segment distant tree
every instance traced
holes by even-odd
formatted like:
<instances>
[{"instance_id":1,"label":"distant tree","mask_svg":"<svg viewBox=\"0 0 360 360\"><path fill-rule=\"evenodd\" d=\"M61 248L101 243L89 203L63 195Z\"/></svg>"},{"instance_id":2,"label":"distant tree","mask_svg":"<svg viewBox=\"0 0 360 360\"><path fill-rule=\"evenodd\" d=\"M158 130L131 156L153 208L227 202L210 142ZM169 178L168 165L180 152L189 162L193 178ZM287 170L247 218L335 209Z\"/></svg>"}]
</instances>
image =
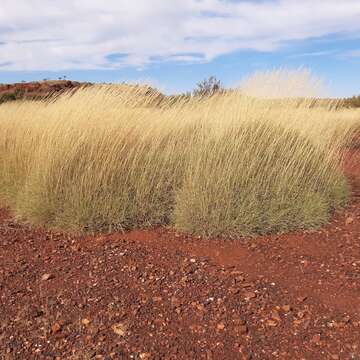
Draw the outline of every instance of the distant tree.
<instances>
[{"instance_id":1,"label":"distant tree","mask_svg":"<svg viewBox=\"0 0 360 360\"><path fill-rule=\"evenodd\" d=\"M205 79L197 84L197 86L193 92L193 96L203 96L201 97L208 96L212 96L217 93L223 92L225 90L224 89L220 80L218 80L215 76L211 76L207 79Z\"/></svg>"}]
</instances>

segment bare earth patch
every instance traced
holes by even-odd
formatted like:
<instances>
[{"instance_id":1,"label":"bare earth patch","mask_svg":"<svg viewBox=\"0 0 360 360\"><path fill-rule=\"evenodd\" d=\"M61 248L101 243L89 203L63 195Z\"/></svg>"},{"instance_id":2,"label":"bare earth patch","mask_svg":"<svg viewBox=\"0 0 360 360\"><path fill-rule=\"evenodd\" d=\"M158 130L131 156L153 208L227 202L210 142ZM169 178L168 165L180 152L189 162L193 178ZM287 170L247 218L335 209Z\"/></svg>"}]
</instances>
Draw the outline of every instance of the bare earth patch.
<instances>
[{"instance_id":1,"label":"bare earth patch","mask_svg":"<svg viewBox=\"0 0 360 360\"><path fill-rule=\"evenodd\" d=\"M35 229L17 223L7 210L0 210L0 359L7 359L277 359L360 359L360 150L354 149L349 152L345 170L353 185L353 202L344 212L336 214L331 224L318 231L306 232L236 241L194 239L162 229L92 237L86 236L78 237Z\"/></svg>"}]
</instances>

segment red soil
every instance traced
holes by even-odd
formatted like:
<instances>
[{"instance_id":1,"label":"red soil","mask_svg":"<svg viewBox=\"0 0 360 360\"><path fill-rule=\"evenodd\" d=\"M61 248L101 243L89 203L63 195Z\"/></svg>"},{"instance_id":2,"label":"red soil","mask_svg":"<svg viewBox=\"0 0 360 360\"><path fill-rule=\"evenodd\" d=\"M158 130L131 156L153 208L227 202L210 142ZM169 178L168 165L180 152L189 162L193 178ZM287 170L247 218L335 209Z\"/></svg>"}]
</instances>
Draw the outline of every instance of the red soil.
<instances>
[{"instance_id":1,"label":"red soil","mask_svg":"<svg viewBox=\"0 0 360 360\"><path fill-rule=\"evenodd\" d=\"M162 229L107 235L96 237L84 236L78 237L35 229L16 223L8 211L0 210L0 358L9 359L285 359L360 359L360 149L355 148L348 153L345 169L353 187L353 201L347 209L336 214L331 224L318 231L299 232L278 236L267 236L239 241L195 239Z\"/></svg>"}]
</instances>

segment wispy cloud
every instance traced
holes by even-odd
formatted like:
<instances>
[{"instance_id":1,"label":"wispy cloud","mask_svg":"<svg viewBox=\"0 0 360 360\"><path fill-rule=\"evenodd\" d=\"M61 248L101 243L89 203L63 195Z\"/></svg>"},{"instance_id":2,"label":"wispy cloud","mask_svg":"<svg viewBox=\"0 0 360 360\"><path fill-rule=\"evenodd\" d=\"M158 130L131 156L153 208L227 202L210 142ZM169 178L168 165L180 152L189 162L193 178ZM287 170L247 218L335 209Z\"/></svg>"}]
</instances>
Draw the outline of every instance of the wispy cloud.
<instances>
[{"instance_id":1,"label":"wispy cloud","mask_svg":"<svg viewBox=\"0 0 360 360\"><path fill-rule=\"evenodd\" d=\"M0 61L0 68L11 66L13 64L10 62L3 62L1 63Z\"/></svg>"},{"instance_id":2,"label":"wispy cloud","mask_svg":"<svg viewBox=\"0 0 360 360\"><path fill-rule=\"evenodd\" d=\"M139 0L131 2L127 0L64 0L60 1L44 0L0 0L0 41L1 45L0 62L9 64L3 68L10 70L49 70L117 68L123 66L143 67L157 61L174 61L188 63L209 61L218 56L240 50L275 51L291 41L319 38L335 33L339 36L346 36L360 33L360 2L356 0L302 0L264 0L260 1L208 0ZM113 54L129 54L114 60ZM322 56L306 54L301 56Z\"/></svg>"},{"instance_id":3,"label":"wispy cloud","mask_svg":"<svg viewBox=\"0 0 360 360\"><path fill-rule=\"evenodd\" d=\"M288 58L293 58L310 57L320 57L325 56L334 55L338 54L338 50L331 50L327 51L318 51L301 53L289 55Z\"/></svg>"},{"instance_id":4,"label":"wispy cloud","mask_svg":"<svg viewBox=\"0 0 360 360\"><path fill-rule=\"evenodd\" d=\"M348 51L342 54L342 57L349 58L355 58L360 57L360 49L356 49L354 50Z\"/></svg>"}]
</instances>

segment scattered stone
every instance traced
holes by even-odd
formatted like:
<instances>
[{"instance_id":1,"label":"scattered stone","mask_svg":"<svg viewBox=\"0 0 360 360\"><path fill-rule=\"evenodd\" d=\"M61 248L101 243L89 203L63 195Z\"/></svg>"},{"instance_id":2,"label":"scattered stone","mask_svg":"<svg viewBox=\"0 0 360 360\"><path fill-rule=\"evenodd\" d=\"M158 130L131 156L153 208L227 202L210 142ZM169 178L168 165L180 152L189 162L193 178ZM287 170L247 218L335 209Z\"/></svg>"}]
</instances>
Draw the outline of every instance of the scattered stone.
<instances>
[{"instance_id":1,"label":"scattered stone","mask_svg":"<svg viewBox=\"0 0 360 360\"><path fill-rule=\"evenodd\" d=\"M273 319L279 322L281 321L281 318L279 312L277 310L273 310L271 313L271 315L272 319Z\"/></svg>"},{"instance_id":2,"label":"scattered stone","mask_svg":"<svg viewBox=\"0 0 360 360\"><path fill-rule=\"evenodd\" d=\"M126 334L127 327L126 324L122 323L119 323L112 325L112 329L114 333L122 337L124 337Z\"/></svg>"},{"instance_id":3,"label":"scattered stone","mask_svg":"<svg viewBox=\"0 0 360 360\"><path fill-rule=\"evenodd\" d=\"M195 246L190 236L182 239L165 247L167 235L163 229L149 230L155 241L143 242L121 234L108 235L104 244L96 244L92 235L82 235L79 241L83 246L81 252L74 252L77 243L71 244L72 234L46 239L41 229L32 234L28 228L15 229L0 221L0 263L4 258L0 271L0 306L6 311L0 311L0 349L12 351L9 358L51 357L58 360L69 357L80 358L84 357L108 360L122 358L151 360L156 357L167 356L171 358L243 359L257 358L296 359L308 356L315 359L326 357L335 360L355 358L360 350L353 347L358 344L360 324L356 308L350 306L357 298L359 287L358 279L360 264L356 256L359 249L359 234L352 231L358 226L358 210L353 214L355 225L348 227L344 226L345 217L335 216L342 227L338 234L330 225L314 236L319 242L319 246L295 234L293 246L286 246L287 235L281 235L279 241L271 235L256 239L258 253L248 253L245 239L239 242L216 239L212 242L205 239ZM344 294L339 294L347 301L339 302L336 312L330 299L344 288ZM316 301L318 291L330 301ZM284 263L279 267L280 253ZM206 246L215 246L207 253ZM215 249L221 256L214 258ZM323 286L317 286L319 280L323 280ZM32 261L40 253L40 260ZM314 267L310 274L304 269L308 269Z\"/></svg>"},{"instance_id":4,"label":"scattered stone","mask_svg":"<svg viewBox=\"0 0 360 360\"><path fill-rule=\"evenodd\" d=\"M145 360L147 360L151 358L151 354L149 353L143 352L145 353L140 353L139 355L140 359Z\"/></svg>"},{"instance_id":5,"label":"scattered stone","mask_svg":"<svg viewBox=\"0 0 360 360\"><path fill-rule=\"evenodd\" d=\"M287 313L291 311L291 306L289 305L285 305L282 307L283 311Z\"/></svg>"},{"instance_id":6,"label":"scattered stone","mask_svg":"<svg viewBox=\"0 0 360 360\"><path fill-rule=\"evenodd\" d=\"M266 325L269 327L274 327L278 326L278 322L274 320L270 319L269 318L266 322Z\"/></svg>"},{"instance_id":7,"label":"scattered stone","mask_svg":"<svg viewBox=\"0 0 360 360\"><path fill-rule=\"evenodd\" d=\"M179 307L181 304L181 302L177 297L173 296L171 298L171 304L175 307Z\"/></svg>"},{"instance_id":8,"label":"scattered stone","mask_svg":"<svg viewBox=\"0 0 360 360\"><path fill-rule=\"evenodd\" d=\"M248 333L248 327L245 325L240 325L236 327L235 330L238 333L244 335Z\"/></svg>"},{"instance_id":9,"label":"scattered stone","mask_svg":"<svg viewBox=\"0 0 360 360\"><path fill-rule=\"evenodd\" d=\"M304 267L308 267L309 263L309 261L307 260L302 260L301 262Z\"/></svg>"},{"instance_id":10,"label":"scattered stone","mask_svg":"<svg viewBox=\"0 0 360 360\"><path fill-rule=\"evenodd\" d=\"M256 296L257 296L255 292L245 292L244 295L245 300L248 300L256 298Z\"/></svg>"},{"instance_id":11,"label":"scattered stone","mask_svg":"<svg viewBox=\"0 0 360 360\"><path fill-rule=\"evenodd\" d=\"M312 337L311 342L312 342L318 345L319 345L321 341L321 338L320 334L316 334Z\"/></svg>"},{"instance_id":12,"label":"scattered stone","mask_svg":"<svg viewBox=\"0 0 360 360\"><path fill-rule=\"evenodd\" d=\"M52 279L54 276L52 274L46 273L47 274L43 274L41 278L42 281L46 281Z\"/></svg>"},{"instance_id":13,"label":"scattered stone","mask_svg":"<svg viewBox=\"0 0 360 360\"><path fill-rule=\"evenodd\" d=\"M62 325L60 323L56 322L56 323L52 325L51 330L53 334L55 334L61 331L62 329Z\"/></svg>"},{"instance_id":14,"label":"scattered stone","mask_svg":"<svg viewBox=\"0 0 360 360\"><path fill-rule=\"evenodd\" d=\"M196 306L197 310L201 311L201 312L205 310L205 306L202 304L197 304Z\"/></svg>"},{"instance_id":15,"label":"scattered stone","mask_svg":"<svg viewBox=\"0 0 360 360\"><path fill-rule=\"evenodd\" d=\"M88 326L91 322L89 319L85 318L81 320L82 324L86 326Z\"/></svg>"}]
</instances>

